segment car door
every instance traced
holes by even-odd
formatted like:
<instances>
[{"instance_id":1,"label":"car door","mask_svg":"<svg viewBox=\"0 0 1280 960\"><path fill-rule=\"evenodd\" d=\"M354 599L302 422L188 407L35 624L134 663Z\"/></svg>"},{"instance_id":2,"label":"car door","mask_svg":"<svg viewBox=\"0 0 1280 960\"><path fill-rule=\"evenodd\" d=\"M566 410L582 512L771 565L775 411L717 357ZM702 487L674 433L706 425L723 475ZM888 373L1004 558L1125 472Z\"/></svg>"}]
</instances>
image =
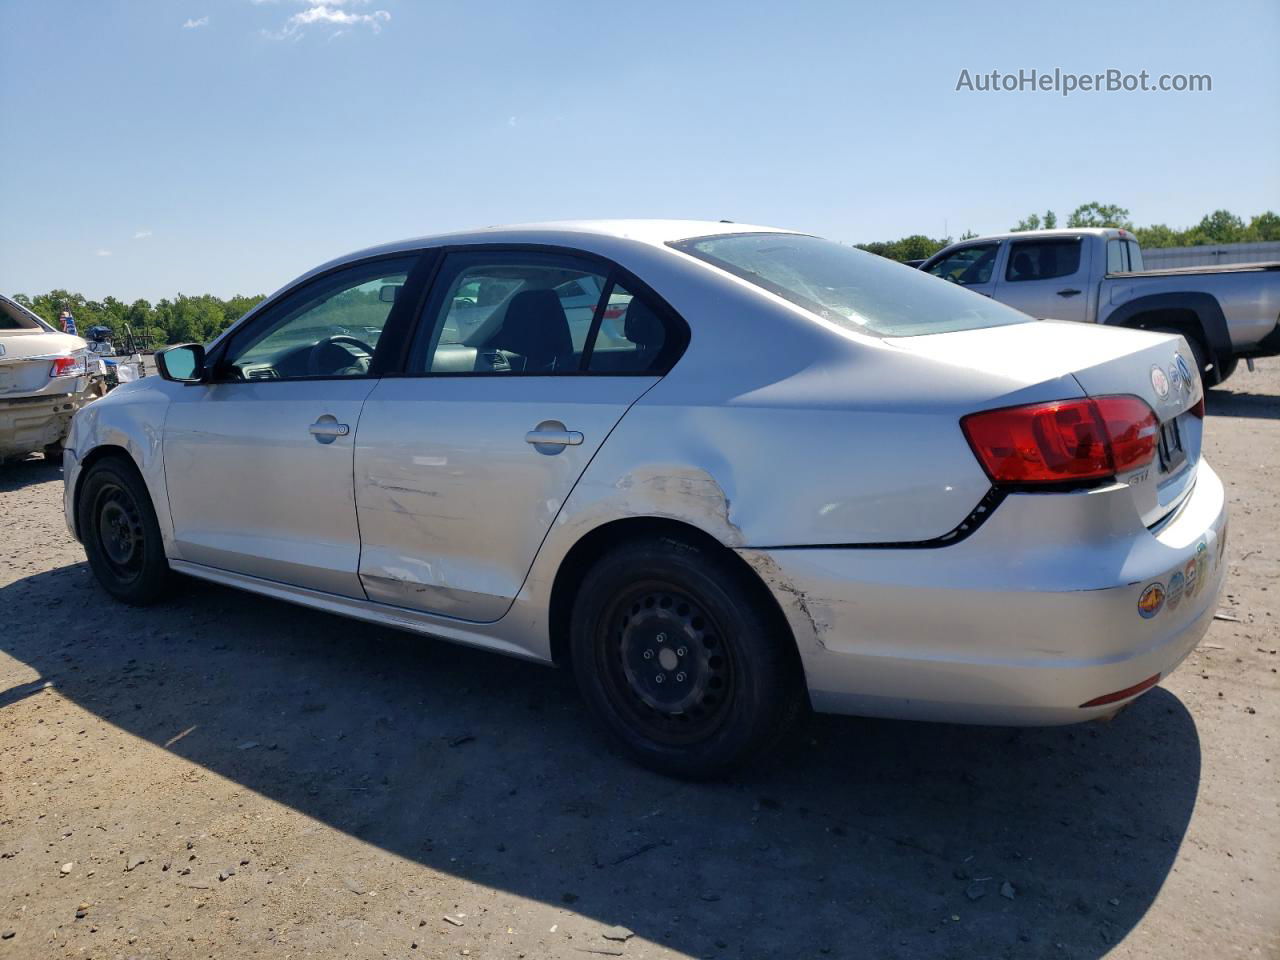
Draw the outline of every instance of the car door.
<instances>
[{"instance_id":1,"label":"car door","mask_svg":"<svg viewBox=\"0 0 1280 960\"><path fill-rule=\"evenodd\" d=\"M1000 246L999 241L985 241L961 246L933 261L922 265L921 270L989 297L993 295L995 286L995 268Z\"/></svg>"},{"instance_id":2,"label":"car door","mask_svg":"<svg viewBox=\"0 0 1280 960\"><path fill-rule=\"evenodd\" d=\"M1084 321L1088 318L1090 245L1083 242L1083 236L1069 237L1044 237L1010 241L1008 253L996 290L996 299L1037 318Z\"/></svg>"},{"instance_id":3,"label":"car door","mask_svg":"<svg viewBox=\"0 0 1280 960\"><path fill-rule=\"evenodd\" d=\"M550 525L589 461L624 413L669 367L687 335L679 318L607 264L570 255L508 249L449 253L441 265L402 375L384 377L367 400L355 444L356 503L362 542L359 577L370 599L471 621L495 621L509 609ZM484 322L469 328L457 322L458 291L502 284L506 293ZM630 311L632 340L595 351L595 338L606 311ZM569 312L583 289L599 290L587 339L575 343Z\"/></svg>"},{"instance_id":4,"label":"car door","mask_svg":"<svg viewBox=\"0 0 1280 960\"><path fill-rule=\"evenodd\" d=\"M261 310L209 357L214 371L209 382L185 386L171 403L163 431L165 475L177 551L182 560L349 597L364 598L357 572L359 553L352 474L355 433L363 404L377 382L370 370L398 294L417 258L401 257L362 262L312 279Z\"/></svg>"}]
</instances>

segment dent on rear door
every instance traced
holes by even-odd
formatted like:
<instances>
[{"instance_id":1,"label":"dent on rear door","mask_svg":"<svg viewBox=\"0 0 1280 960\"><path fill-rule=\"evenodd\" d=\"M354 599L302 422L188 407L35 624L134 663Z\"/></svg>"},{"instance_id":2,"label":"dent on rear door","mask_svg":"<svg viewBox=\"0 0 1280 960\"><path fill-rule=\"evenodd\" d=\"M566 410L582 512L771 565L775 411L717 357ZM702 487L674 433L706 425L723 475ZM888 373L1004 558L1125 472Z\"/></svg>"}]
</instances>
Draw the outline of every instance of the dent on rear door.
<instances>
[{"instance_id":1,"label":"dent on rear door","mask_svg":"<svg viewBox=\"0 0 1280 960\"><path fill-rule=\"evenodd\" d=\"M355 468L357 512L361 538L360 579L370 600L477 622L494 622L508 611L551 524L588 463L628 407L657 380L650 377L428 377L384 379L366 402L357 433ZM525 435L547 421L582 435L581 443L547 448L528 442Z\"/></svg>"}]
</instances>

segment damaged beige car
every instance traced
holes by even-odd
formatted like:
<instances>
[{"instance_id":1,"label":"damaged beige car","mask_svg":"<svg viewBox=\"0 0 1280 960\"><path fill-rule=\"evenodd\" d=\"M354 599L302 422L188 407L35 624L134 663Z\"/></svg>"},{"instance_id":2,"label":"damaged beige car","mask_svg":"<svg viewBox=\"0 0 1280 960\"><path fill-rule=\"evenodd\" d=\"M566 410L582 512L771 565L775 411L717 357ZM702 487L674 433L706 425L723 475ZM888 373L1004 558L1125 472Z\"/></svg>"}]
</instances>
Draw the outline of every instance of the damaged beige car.
<instances>
[{"instance_id":1,"label":"damaged beige car","mask_svg":"<svg viewBox=\"0 0 1280 960\"><path fill-rule=\"evenodd\" d=\"M42 450L48 460L62 463L62 444L76 410L106 392L101 377L96 374L100 366L82 338L58 332L21 304L0 294L0 462Z\"/></svg>"}]
</instances>

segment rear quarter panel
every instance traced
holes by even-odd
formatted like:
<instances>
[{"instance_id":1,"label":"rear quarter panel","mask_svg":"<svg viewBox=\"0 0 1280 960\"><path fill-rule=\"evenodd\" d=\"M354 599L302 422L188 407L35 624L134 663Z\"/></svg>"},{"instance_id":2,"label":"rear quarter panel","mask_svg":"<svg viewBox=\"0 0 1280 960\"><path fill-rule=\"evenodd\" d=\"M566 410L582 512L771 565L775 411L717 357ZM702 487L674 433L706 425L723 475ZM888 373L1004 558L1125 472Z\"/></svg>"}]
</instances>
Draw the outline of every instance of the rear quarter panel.
<instances>
[{"instance_id":1,"label":"rear quarter panel","mask_svg":"<svg viewBox=\"0 0 1280 960\"><path fill-rule=\"evenodd\" d=\"M1257 271L1162 276L1120 275L1105 278L1102 282L1102 295L1099 316L1100 322L1115 322L1112 317L1125 307L1144 297L1178 295L1185 296L1189 305L1206 295L1213 298L1222 312L1232 346L1238 351L1250 348L1274 330L1280 320L1280 271Z\"/></svg>"}]
</instances>

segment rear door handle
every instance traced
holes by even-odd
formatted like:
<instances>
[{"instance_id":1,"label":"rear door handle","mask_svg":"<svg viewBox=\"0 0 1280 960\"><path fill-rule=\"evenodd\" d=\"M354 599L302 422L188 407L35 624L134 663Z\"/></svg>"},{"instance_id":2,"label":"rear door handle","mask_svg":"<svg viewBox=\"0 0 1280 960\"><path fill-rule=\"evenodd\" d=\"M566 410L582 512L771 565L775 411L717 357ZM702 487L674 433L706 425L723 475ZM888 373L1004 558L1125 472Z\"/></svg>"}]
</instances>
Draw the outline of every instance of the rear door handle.
<instances>
[{"instance_id":1,"label":"rear door handle","mask_svg":"<svg viewBox=\"0 0 1280 960\"><path fill-rule=\"evenodd\" d=\"M575 446L583 443L584 436L580 431L536 429L525 434L525 441L531 444L540 445Z\"/></svg>"},{"instance_id":2,"label":"rear door handle","mask_svg":"<svg viewBox=\"0 0 1280 960\"><path fill-rule=\"evenodd\" d=\"M349 425L337 422L336 418L330 415L324 415L308 427L309 431L320 443L332 443L336 438L346 436L350 433Z\"/></svg>"},{"instance_id":3,"label":"rear door handle","mask_svg":"<svg viewBox=\"0 0 1280 960\"><path fill-rule=\"evenodd\" d=\"M1068 298L1079 294L1083 291L1069 288L1058 291L1057 295Z\"/></svg>"}]
</instances>

